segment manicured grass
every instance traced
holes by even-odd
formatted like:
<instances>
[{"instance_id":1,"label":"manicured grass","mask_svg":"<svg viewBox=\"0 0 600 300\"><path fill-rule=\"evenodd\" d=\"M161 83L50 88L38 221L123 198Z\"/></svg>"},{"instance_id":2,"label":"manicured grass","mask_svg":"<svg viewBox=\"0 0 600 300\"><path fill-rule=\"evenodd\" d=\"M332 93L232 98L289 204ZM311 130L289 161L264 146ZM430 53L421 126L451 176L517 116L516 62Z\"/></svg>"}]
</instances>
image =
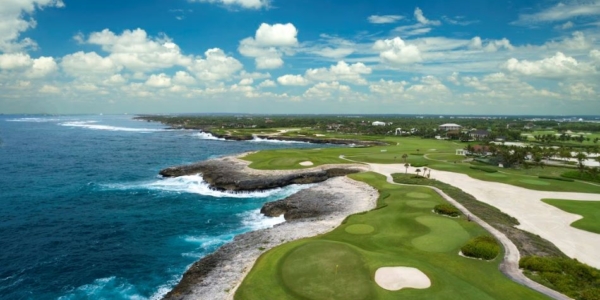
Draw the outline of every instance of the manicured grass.
<instances>
[{"instance_id":1,"label":"manicured grass","mask_svg":"<svg viewBox=\"0 0 600 300\"><path fill-rule=\"evenodd\" d=\"M544 202L570 213L581 215L583 219L573 222L570 226L580 229L600 234L600 201L596 202L590 201L577 201L567 200L547 199L543 199Z\"/></svg>"},{"instance_id":2,"label":"manicured grass","mask_svg":"<svg viewBox=\"0 0 600 300\"><path fill-rule=\"evenodd\" d=\"M400 186L387 183L384 176L373 173L351 174L351 177L368 183L378 189L381 196L378 203L378 209L349 217L345 224L326 234L281 245L262 255L234 295L236 299L546 299L543 295L514 283L502 275L498 269L499 259L489 262L467 259L458 255L459 248L470 238L486 234L485 230L464 218L450 219L433 213L430 207L447 202L429 188ZM382 289L373 280L377 268L394 266L414 267L425 273L431 279L432 287L423 290L405 289L394 292ZM359 235L348 233L347 228L368 225L376 229L371 233ZM421 193L432 196L424 200L406 197L410 193ZM422 201L425 205L421 206L414 203Z\"/></svg>"}]
</instances>

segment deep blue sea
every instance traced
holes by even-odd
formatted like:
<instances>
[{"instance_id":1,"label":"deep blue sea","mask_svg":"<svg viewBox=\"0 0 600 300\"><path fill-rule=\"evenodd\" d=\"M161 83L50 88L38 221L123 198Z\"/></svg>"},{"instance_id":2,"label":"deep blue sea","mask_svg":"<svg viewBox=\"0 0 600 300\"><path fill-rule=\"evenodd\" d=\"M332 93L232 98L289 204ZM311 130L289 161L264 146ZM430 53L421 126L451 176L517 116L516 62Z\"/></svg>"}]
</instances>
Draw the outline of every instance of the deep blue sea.
<instances>
[{"instance_id":1,"label":"deep blue sea","mask_svg":"<svg viewBox=\"0 0 600 300\"><path fill-rule=\"evenodd\" d=\"M176 284L188 266L230 240L237 234L274 225L283 220L266 218L258 212L263 203L288 196L301 188L297 186L259 193L237 194L218 192L209 189L200 176L190 176L174 179L164 179L157 176L159 170L166 167L194 162L214 157L260 149L312 147L308 144L257 142L232 142L216 140L196 131L168 130L159 124L133 120L131 116L0 116L0 299L158 299Z\"/></svg>"}]
</instances>

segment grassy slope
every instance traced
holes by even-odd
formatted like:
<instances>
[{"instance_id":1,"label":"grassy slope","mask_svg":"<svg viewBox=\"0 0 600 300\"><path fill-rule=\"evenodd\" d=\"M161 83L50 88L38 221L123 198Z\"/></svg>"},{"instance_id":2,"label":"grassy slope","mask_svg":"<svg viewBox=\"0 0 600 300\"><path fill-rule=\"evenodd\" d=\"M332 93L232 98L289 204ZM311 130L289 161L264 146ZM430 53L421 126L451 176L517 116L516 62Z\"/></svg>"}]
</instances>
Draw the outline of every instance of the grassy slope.
<instances>
[{"instance_id":1,"label":"grassy slope","mask_svg":"<svg viewBox=\"0 0 600 300\"><path fill-rule=\"evenodd\" d=\"M544 296L510 281L498 271L499 257L491 263L459 257L458 250L469 238L487 233L481 227L462 218L452 219L436 215L431 212L432 207L444 202L439 195L427 188L392 185L386 182L383 176L373 173L353 174L353 178L367 182L380 191L379 209L349 217L344 224L327 234L282 245L267 252L259 259L236 293L236 299L301 299L305 297L313 299L396 299L400 298L415 299L543 299ZM429 276L433 286L424 290L407 289L395 292L387 291L378 287L372 279L376 270L385 266L405 266L416 267ZM345 228L357 224L368 224L376 229L371 234L357 235L346 232ZM429 194L429 198L409 198L407 193Z\"/></svg>"},{"instance_id":2,"label":"grassy slope","mask_svg":"<svg viewBox=\"0 0 600 300\"><path fill-rule=\"evenodd\" d=\"M570 226L591 232L600 234L600 202L578 201L565 200L549 199L543 199L544 202L554 206L558 208L567 212L572 213L583 216L583 219L573 222Z\"/></svg>"}]
</instances>

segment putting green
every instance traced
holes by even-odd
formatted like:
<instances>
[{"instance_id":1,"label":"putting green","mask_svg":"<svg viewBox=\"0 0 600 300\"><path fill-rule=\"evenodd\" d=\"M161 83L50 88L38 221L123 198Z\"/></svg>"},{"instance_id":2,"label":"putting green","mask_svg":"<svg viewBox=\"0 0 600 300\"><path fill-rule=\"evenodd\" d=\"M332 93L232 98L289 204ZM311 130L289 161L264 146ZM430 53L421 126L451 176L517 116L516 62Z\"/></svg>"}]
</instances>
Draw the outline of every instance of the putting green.
<instances>
[{"instance_id":1,"label":"putting green","mask_svg":"<svg viewBox=\"0 0 600 300\"><path fill-rule=\"evenodd\" d=\"M545 181L530 179L523 179L518 181L529 184L533 185L546 186L550 185L550 183Z\"/></svg>"},{"instance_id":2,"label":"putting green","mask_svg":"<svg viewBox=\"0 0 600 300\"><path fill-rule=\"evenodd\" d=\"M435 202L419 200L409 200L411 201L407 201L406 204L411 207L418 208L428 208L432 209L438 204Z\"/></svg>"},{"instance_id":3,"label":"putting green","mask_svg":"<svg viewBox=\"0 0 600 300\"><path fill-rule=\"evenodd\" d=\"M370 277L370 272L366 267L359 253L346 244L326 241L314 241L300 246L292 251L285 259L280 267L282 280L286 287L302 299L375 299L374 285Z\"/></svg>"},{"instance_id":4,"label":"putting green","mask_svg":"<svg viewBox=\"0 0 600 300\"><path fill-rule=\"evenodd\" d=\"M365 224L355 224L346 227L345 230L348 233L358 235L362 235L372 233L375 229L373 226Z\"/></svg>"},{"instance_id":5,"label":"putting green","mask_svg":"<svg viewBox=\"0 0 600 300\"><path fill-rule=\"evenodd\" d=\"M423 199L430 198L431 196L430 194L417 192L410 192L405 195L411 198Z\"/></svg>"},{"instance_id":6,"label":"putting green","mask_svg":"<svg viewBox=\"0 0 600 300\"><path fill-rule=\"evenodd\" d=\"M470 236L468 232L454 220L436 216L424 216L415 218L418 222L430 228L431 232L425 235L416 238L412 240L412 244L418 249L429 252L448 252L459 248L469 240Z\"/></svg>"},{"instance_id":7,"label":"putting green","mask_svg":"<svg viewBox=\"0 0 600 300\"><path fill-rule=\"evenodd\" d=\"M496 173L486 173L485 176L499 178L503 178L508 177L504 174Z\"/></svg>"}]
</instances>

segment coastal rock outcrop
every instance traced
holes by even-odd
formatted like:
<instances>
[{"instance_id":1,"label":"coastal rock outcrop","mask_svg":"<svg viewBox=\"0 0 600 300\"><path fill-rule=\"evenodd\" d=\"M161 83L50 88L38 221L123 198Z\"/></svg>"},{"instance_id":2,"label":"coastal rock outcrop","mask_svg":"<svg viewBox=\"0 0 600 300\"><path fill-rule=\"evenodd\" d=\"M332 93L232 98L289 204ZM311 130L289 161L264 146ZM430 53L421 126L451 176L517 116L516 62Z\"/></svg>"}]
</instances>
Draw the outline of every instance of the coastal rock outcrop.
<instances>
[{"instance_id":1,"label":"coastal rock outcrop","mask_svg":"<svg viewBox=\"0 0 600 300\"><path fill-rule=\"evenodd\" d=\"M211 187L219 190L238 191L255 191L266 190L286 186L292 184L304 184L319 183L331 178L360 172L360 169L350 167L346 168L342 167L325 167L315 170L300 170L292 172L256 172L248 171L247 165L234 158L226 157L227 158L214 159L193 164L166 168L158 173L164 177L175 177L198 174L202 174L203 178Z\"/></svg>"}]
</instances>

